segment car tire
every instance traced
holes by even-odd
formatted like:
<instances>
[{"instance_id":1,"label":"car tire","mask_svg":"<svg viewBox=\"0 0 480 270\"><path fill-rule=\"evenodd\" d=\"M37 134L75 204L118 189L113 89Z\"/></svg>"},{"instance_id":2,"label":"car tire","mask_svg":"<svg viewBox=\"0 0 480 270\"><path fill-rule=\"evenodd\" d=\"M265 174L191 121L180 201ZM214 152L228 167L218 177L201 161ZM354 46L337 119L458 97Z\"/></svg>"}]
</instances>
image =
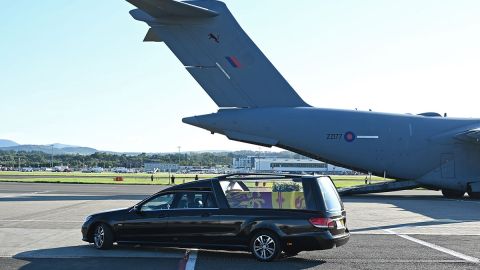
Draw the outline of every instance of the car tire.
<instances>
[{"instance_id":1,"label":"car tire","mask_svg":"<svg viewBox=\"0 0 480 270\"><path fill-rule=\"evenodd\" d=\"M95 247L95 248L103 250L111 249L113 246L114 237L111 229L108 225L104 223L100 223L94 228L93 235L93 243Z\"/></svg>"},{"instance_id":2,"label":"car tire","mask_svg":"<svg viewBox=\"0 0 480 270\"><path fill-rule=\"evenodd\" d=\"M444 189L443 188L442 193L445 198L452 199L459 199L463 197L465 193L466 192L463 192L455 190Z\"/></svg>"},{"instance_id":3,"label":"car tire","mask_svg":"<svg viewBox=\"0 0 480 270\"><path fill-rule=\"evenodd\" d=\"M251 239L250 246L250 250L256 259L262 262L269 262L274 260L278 258L281 253L281 242L278 236L274 233L270 231L261 231L256 233L255 233Z\"/></svg>"}]
</instances>

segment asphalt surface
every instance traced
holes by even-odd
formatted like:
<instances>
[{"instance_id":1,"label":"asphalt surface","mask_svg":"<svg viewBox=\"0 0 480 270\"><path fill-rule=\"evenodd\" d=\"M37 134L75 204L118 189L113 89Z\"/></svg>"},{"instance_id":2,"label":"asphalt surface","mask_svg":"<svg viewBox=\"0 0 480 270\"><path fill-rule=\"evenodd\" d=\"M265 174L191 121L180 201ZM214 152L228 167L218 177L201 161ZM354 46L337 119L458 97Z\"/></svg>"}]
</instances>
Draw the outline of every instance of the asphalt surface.
<instances>
[{"instance_id":1,"label":"asphalt surface","mask_svg":"<svg viewBox=\"0 0 480 270\"><path fill-rule=\"evenodd\" d=\"M353 235L347 245L332 250L301 253L295 257L281 259L272 263L257 263L249 253L216 251L194 251L197 260L188 262L196 269L322 269L480 269L480 201L443 199L439 192L415 190L385 194L348 197L343 198L348 215L348 225ZM99 251L81 241L80 225L88 214L115 208L127 207L157 191L162 187L142 186L52 184L0 183L0 269L156 269L177 269L183 261L185 250L144 247L116 246L113 250Z\"/></svg>"}]
</instances>

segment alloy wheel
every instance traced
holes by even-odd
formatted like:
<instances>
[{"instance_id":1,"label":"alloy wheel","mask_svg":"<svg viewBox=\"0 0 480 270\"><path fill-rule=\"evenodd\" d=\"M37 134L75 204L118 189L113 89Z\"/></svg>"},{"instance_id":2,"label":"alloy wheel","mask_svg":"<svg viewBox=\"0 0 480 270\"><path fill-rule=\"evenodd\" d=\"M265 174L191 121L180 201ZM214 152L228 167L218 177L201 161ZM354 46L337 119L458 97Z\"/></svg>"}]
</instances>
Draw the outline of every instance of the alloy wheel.
<instances>
[{"instance_id":1,"label":"alloy wheel","mask_svg":"<svg viewBox=\"0 0 480 270\"><path fill-rule=\"evenodd\" d=\"M254 240L253 247L254 252L257 257L262 259L263 260L268 260L274 256L276 248L276 245L274 239L267 235L260 235Z\"/></svg>"},{"instance_id":2,"label":"alloy wheel","mask_svg":"<svg viewBox=\"0 0 480 270\"><path fill-rule=\"evenodd\" d=\"M101 248L103 245L105 238L105 233L103 228L104 227L100 225L96 228L95 232L94 237L95 246L98 248Z\"/></svg>"}]
</instances>

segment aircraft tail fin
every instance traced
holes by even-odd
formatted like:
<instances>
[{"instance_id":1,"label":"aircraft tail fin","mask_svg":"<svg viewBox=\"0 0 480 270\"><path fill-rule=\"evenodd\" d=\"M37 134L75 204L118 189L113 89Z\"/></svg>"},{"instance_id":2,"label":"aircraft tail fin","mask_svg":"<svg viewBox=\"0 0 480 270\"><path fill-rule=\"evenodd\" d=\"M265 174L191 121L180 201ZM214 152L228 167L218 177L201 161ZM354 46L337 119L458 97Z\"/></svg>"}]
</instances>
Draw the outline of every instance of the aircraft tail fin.
<instances>
[{"instance_id":1,"label":"aircraft tail fin","mask_svg":"<svg viewBox=\"0 0 480 270\"><path fill-rule=\"evenodd\" d=\"M135 19L146 22L151 27L144 41L163 41L182 63L190 73L219 107L225 108L230 107L247 108L270 107L309 107L300 97L243 30L223 2L212 0L200 0L181 2L170 0L127 0L139 8L130 12Z\"/></svg>"},{"instance_id":2,"label":"aircraft tail fin","mask_svg":"<svg viewBox=\"0 0 480 270\"><path fill-rule=\"evenodd\" d=\"M175 1L171 0L126 0L130 3L140 9L146 12L152 16L158 18L167 17L165 16L196 17L198 18L203 17L213 17L219 15L214 11L197 6L188 4L189 3Z\"/></svg>"}]
</instances>

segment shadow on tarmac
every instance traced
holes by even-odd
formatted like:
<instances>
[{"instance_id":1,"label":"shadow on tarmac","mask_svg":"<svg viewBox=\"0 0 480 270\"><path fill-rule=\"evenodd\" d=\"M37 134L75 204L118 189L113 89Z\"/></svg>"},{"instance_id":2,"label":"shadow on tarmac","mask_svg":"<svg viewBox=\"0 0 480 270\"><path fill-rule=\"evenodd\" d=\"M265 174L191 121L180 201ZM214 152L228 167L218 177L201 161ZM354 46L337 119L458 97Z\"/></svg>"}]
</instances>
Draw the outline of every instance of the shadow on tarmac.
<instances>
[{"instance_id":1,"label":"shadow on tarmac","mask_svg":"<svg viewBox=\"0 0 480 270\"><path fill-rule=\"evenodd\" d=\"M81 258L85 257L92 258L124 258L128 257L137 258L183 258L186 249L156 247L135 245L115 245L111 250L99 250L95 248L90 244L85 243L84 245L72 246L53 248L33 250L22 252L15 255L14 258L20 259L31 258Z\"/></svg>"},{"instance_id":2,"label":"shadow on tarmac","mask_svg":"<svg viewBox=\"0 0 480 270\"><path fill-rule=\"evenodd\" d=\"M160 270L178 270L179 259L159 258L53 258L31 258L29 259L11 259L6 262L4 262L0 269L40 270L86 270L108 270L112 269L117 270L153 270L151 269Z\"/></svg>"},{"instance_id":3,"label":"shadow on tarmac","mask_svg":"<svg viewBox=\"0 0 480 270\"><path fill-rule=\"evenodd\" d=\"M142 246L116 245L114 249L105 251L95 249L90 245L75 246L35 250L19 253L13 257L16 265L15 269L31 270L42 269L47 269L51 270L62 269L76 270L77 269L99 269L103 270L108 269L178 269L178 265L185 252L185 249L167 248L161 248ZM259 263L250 253L244 252L233 252L221 251L199 250L195 269L246 269L247 265L249 270L262 269L268 268L278 270L299 270L315 268L326 263L326 261L284 256L273 262L267 263Z\"/></svg>"},{"instance_id":4,"label":"shadow on tarmac","mask_svg":"<svg viewBox=\"0 0 480 270\"><path fill-rule=\"evenodd\" d=\"M446 199L441 196L429 195L420 196L416 195L373 195L346 196L341 198L344 202L355 203L386 203L409 212L416 213L434 219L433 221L428 221L405 223L388 226L366 228L350 230L353 232L359 232L368 231L374 229L391 229L412 226L426 226L447 224L473 222L480 222L480 201L467 198L462 200L456 200Z\"/></svg>"},{"instance_id":5,"label":"shadow on tarmac","mask_svg":"<svg viewBox=\"0 0 480 270\"><path fill-rule=\"evenodd\" d=\"M206 269L243 269L253 270L257 269L294 270L312 269L327 263L323 260L308 259L297 257L289 257L283 256L273 262L265 263L258 262L250 253L244 252L235 252L217 251L201 250L199 253L199 260L197 261L196 268L201 270Z\"/></svg>"},{"instance_id":6,"label":"shadow on tarmac","mask_svg":"<svg viewBox=\"0 0 480 270\"><path fill-rule=\"evenodd\" d=\"M137 270L144 269L177 269L179 262L184 256L185 250L177 249L164 248L115 245L112 250L98 250L90 245L86 244L84 245L34 250L19 253L13 256L15 267L13 268L26 270L39 269L47 269L51 270L62 269L67 269L71 270L78 269L98 269L102 270L109 269L133 269Z\"/></svg>"}]
</instances>

